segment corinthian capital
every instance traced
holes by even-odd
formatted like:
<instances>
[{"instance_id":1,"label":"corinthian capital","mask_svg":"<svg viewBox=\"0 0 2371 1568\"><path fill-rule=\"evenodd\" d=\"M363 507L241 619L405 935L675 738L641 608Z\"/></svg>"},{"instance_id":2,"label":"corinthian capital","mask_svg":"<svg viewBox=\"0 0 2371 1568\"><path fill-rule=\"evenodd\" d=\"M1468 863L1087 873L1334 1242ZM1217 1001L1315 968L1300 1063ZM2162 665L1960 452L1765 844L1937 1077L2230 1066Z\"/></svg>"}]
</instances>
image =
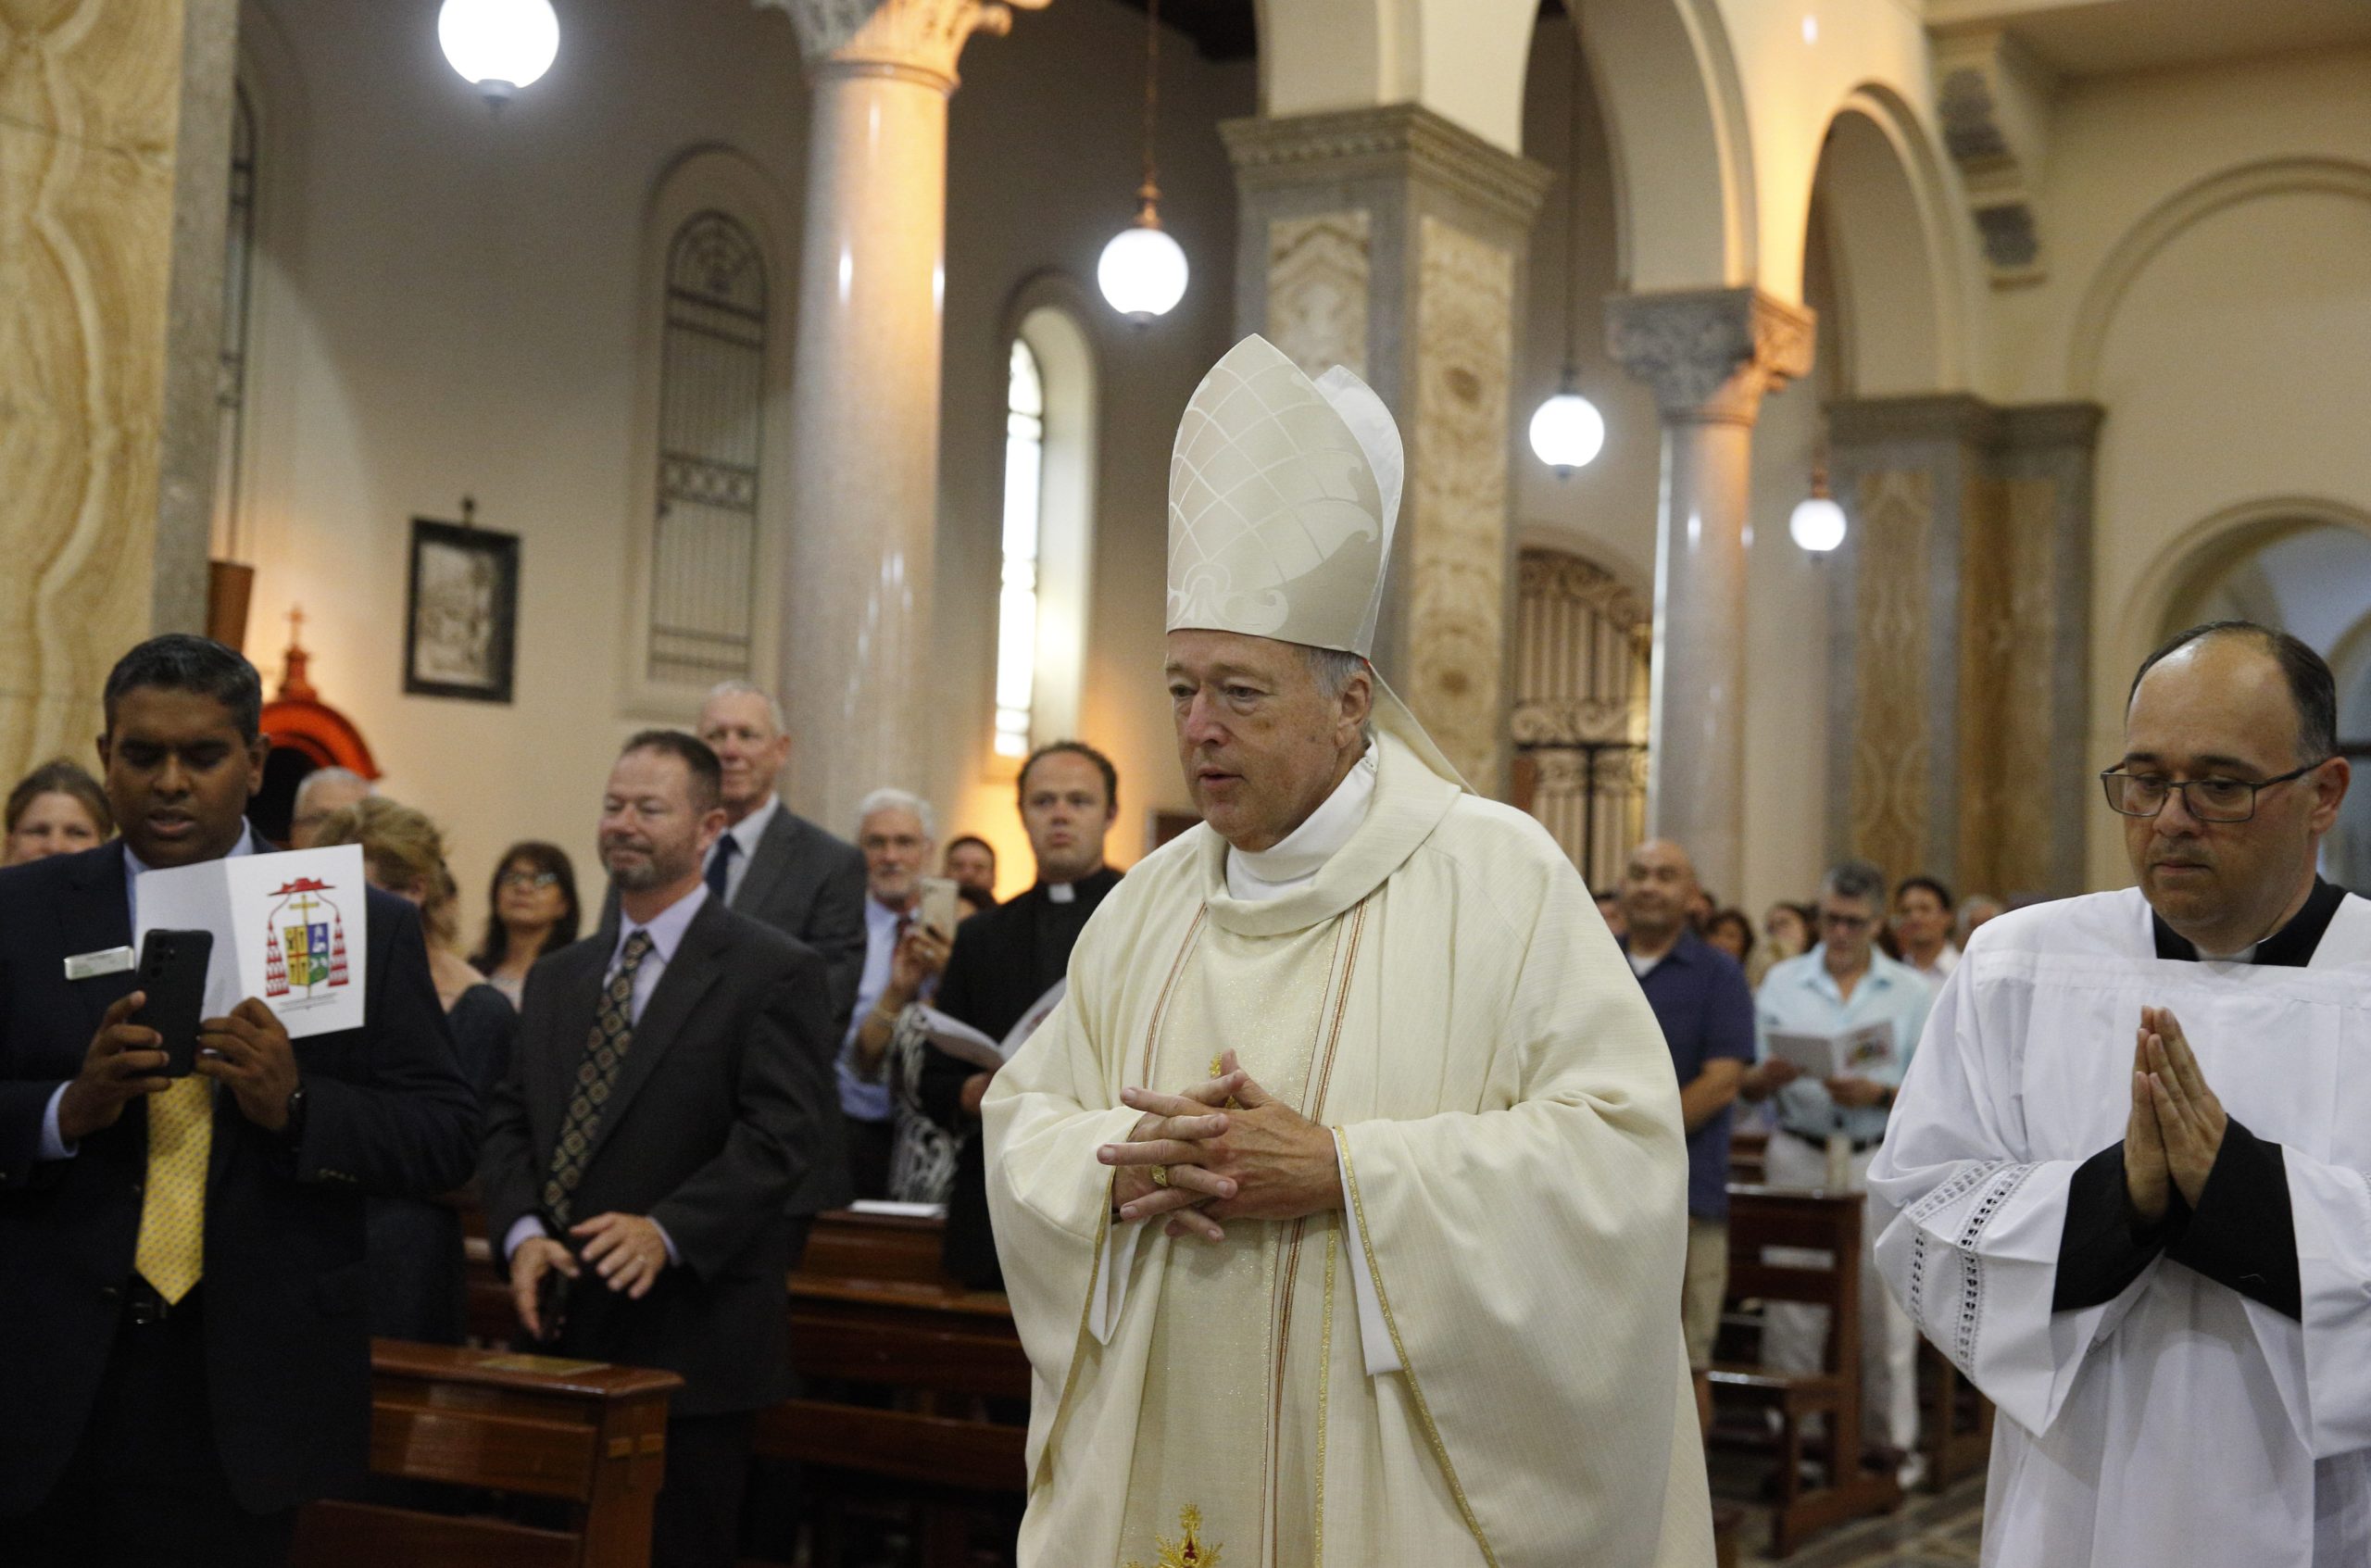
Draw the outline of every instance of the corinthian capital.
<instances>
[{"instance_id":1,"label":"corinthian capital","mask_svg":"<svg viewBox=\"0 0 2371 1568\"><path fill-rule=\"evenodd\" d=\"M965 44L975 31L1002 36L1010 30L1013 8L1043 9L1050 0L754 0L758 6L781 8L790 16L809 70L852 66L917 71L942 81L950 90L956 81L956 63Z\"/></svg>"},{"instance_id":2,"label":"corinthian capital","mask_svg":"<svg viewBox=\"0 0 2371 1568\"><path fill-rule=\"evenodd\" d=\"M1612 296L1607 302L1608 343L1612 357L1652 387L1664 417L1752 423L1763 393L1808 371L1813 360L1814 314L1748 287Z\"/></svg>"}]
</instances>

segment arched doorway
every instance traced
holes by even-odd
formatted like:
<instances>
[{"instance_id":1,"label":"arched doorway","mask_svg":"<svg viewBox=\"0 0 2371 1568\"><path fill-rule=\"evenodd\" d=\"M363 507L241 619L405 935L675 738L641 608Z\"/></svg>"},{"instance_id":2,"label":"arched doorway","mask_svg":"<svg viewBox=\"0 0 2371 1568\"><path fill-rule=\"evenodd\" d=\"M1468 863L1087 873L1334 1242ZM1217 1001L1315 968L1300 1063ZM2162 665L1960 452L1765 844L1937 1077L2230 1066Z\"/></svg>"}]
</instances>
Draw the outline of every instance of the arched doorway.
<instances>
[{"instance_id":1,"label":"arched doorway","mask_svg":"<svg viewBox=\"0 0 2371 1568\"><path fill-rule=\"evenodd\" d=\"M1594 890L1612 886L1645 830L1651 624L1637 596L1606 571L1576 555L1549 548L1525 548L1520 555L1511 722L1516 803L1542 822Z\"/></svg>"},{"instance_id":2,"label":"arched doorway","mask_svg":"<svg viewBox=\"0 0 2371 1568\"><path fill-rule=\"evenodd\" d=\"M2242 619L2288 631L2315 648L2331 665L2338 691L2338 726L2341 747L2360 770L2371 769L2371 520L2302 504L2266 508L2199 544L2175 567L2154 629L2158 640L2210 620ZM2332 880L2359 891L2371 886L2371 776L2358 778L2323 849L2323 872Z\"/></svg>"}]
</instances>

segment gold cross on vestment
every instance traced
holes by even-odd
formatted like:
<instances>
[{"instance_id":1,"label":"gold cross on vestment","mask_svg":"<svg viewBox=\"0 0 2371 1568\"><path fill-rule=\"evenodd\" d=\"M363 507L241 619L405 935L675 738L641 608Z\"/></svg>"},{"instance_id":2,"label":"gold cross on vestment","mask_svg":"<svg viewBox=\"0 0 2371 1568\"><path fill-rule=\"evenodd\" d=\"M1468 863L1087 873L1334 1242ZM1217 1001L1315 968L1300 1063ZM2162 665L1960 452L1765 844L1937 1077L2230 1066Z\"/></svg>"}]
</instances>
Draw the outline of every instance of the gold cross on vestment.
<instances>
[{"instance_id":1,"label":"gold cross on vestment","mask_svg":"<svg viewBox=\"0 0 2371 1568\"><path fill-rule=\"evenodd\" d=\"M1151 1568L1220 1568L1222 1546L1216 1543L1206 1545L1199 1540L1201 1516L1197 1505L1187 1504L1180 1512L1181 1537L1174 1540L1156 1537L1158 1557ZM1132 1559L1124 1568L1147 1568L1142 1562Z\"/></svg>"}]
</instances>

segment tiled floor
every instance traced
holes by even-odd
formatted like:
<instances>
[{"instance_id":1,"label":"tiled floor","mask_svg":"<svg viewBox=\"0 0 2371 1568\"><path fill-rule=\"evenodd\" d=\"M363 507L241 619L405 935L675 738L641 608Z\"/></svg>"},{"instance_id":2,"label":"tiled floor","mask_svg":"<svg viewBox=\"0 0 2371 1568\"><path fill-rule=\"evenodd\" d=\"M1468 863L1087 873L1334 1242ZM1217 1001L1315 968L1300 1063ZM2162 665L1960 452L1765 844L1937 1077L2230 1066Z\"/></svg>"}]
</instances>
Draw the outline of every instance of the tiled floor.
<instances>
[{"instance_id":1,"label":"tiled floor","mask_svg":"<svg viewBox=\"0 0 2371 1568\"><path fill-rule=\"evenodd\" d=\"M1749 1505L1740 1562L1750 1568L1968 1568L1978 1562L1983 1510L1984 1478L1975 1475L1942 1495L1917 1494L1892 1515L1855 1522L1821 1535L1784 1560L1767 1556L1768 1510Z\"/></svg>"}]
</instances>

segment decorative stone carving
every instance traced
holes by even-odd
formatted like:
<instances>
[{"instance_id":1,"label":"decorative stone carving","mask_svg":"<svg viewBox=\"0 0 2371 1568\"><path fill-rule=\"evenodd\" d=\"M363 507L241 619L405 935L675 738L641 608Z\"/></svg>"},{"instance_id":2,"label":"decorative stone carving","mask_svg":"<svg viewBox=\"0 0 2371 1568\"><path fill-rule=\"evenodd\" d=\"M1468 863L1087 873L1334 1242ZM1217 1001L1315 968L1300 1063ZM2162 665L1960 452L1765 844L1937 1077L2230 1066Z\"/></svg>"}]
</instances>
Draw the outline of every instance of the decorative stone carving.
<instances>
[{"instance_id":1,"label":"decorative stone carving","mask_svg":"<svg viewBox=\"0 0 2371 1568\"><path fill-rule=\"evenodd\" d=\"M1279 119L1257 118L1223 122L1220 128L1244 195L1308 184L1314 177L1345 183L1367 180L1418 180L1451 191L1526 234L1552 175L1541 166L1510 155L1461 127L1421 107L1403 104Z\"/></svg>"},{"instance_id":2,"label":"decorative stone carving","mask_svg":"<svg viewBox=\"0 0 2371 1568\"><path fill-rule=\"evenodd\" d=\"M1962 173L1974 220L1995 287L2030 284L2047 275L2037 202L2053 83L2048 72L1996 28L1937 38L1935 48L1937 109L1945 145Z\"/></svg>"},{"instance_id":3,"label":"decorative stone carving","mask_svg":"<svg viewBox=\"0 0 2371 1568\"><path fill-rule=\"evenodd\" d=\"M1609 351L1629 372L1650 384L1665 420L1752 424L1763 394L1809 370L1813 350L1814 313L1751 288L1613 295L1607 302Z\"/></svg>"},{"instance_id":4,"label":"decorative stone carving","mask_svg":"<svg viewBox=\"0 0 2371 1568\"><path fill-rule=\"evenodd\" d=\"M1278 219L1269 223L1267 337L1311 378L1338 364L1363 378L1369 374L1368 319L1371 307L1371 219L1366 210L1353 209L1304 218Z\"/></svg>"},{"instance_id":5,"label":"decorative stone carving","mask_svg":"<svg viewBox=\"0 0 2371 1568\"><path fill-rule=\"evenodd\" d=\"M886 68L919 71L943 80L949 90L956 83L956 63L968 39L979 31L1000 37L1010 31L1013 9L1043 9L1050 0L753 0L761 8L781 8L789 15L810 70L830 68Z\"/></svg>"},{"instance_id":6,"label":"decorative stone carving","mask_svg":"<svg viewBox=\"0 0 2371 1568\"><path fill-rule=\"evenodd\" d=\"M1442 749L1469 779L1495 783L1501 749L1508 462L1515 264L1510 253L1428 215L1420 221L1409 557L1407 699Z\"/></svg>"},{"instance_id":7,"label":"decorative stone carving","mask_svg":"<svg viewBox=\"0 0 2371 1568\"><path fill-rule=\"evenodd\" d=\"M1929 686L1930 582L1929 544L1935 508L1934 476L1922 470L1892 470L1867 476L1858 488L1858 589L1851 610L1860 656L1855 664L1855 714L1850 780L1853 850L1897 878L1925 868L1931 851L1929 805L1932 709Z\"/></svg>"}]
</instances>

